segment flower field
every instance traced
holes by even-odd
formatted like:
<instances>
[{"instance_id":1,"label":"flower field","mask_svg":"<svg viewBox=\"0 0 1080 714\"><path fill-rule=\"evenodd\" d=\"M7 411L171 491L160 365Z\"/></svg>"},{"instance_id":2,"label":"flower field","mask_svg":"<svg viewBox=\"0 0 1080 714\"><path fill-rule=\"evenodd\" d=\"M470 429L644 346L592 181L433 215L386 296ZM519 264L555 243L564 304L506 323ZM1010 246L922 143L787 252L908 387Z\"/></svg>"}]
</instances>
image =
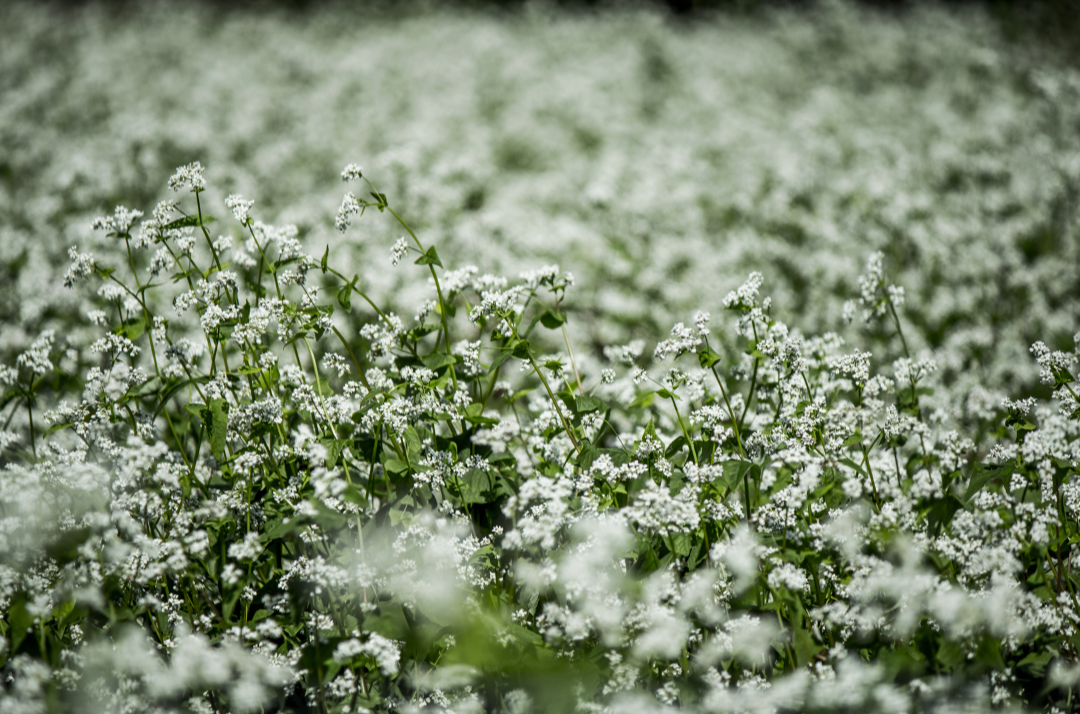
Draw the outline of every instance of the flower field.
<instances>
[{"instance_id":1,"label":"flower field","mask_svg":"<svg viewBox=\"0 0 1080 714\"><path fill-rule=\"evenodd\" d=\"M0 712L868 712L1080 710L1080 573L1071 573L1080 537L1080 239L1080 71L1059 57L1007 42L981 10L914 6L890 14L844 3L711 15L683 24L646 5L592 14L527 5L516 12L328 6L258 11L197 4L53 6L16 2L0 7L0 335Z\"/></svg>"}]
</instances>

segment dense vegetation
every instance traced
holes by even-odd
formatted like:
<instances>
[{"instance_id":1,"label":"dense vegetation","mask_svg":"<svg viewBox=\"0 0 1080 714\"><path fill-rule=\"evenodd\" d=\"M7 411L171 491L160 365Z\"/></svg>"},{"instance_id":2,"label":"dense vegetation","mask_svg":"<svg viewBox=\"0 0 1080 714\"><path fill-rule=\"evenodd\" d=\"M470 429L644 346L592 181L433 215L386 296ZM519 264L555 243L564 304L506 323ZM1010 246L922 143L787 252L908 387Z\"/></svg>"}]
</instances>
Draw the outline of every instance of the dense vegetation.
<instances>
[{"instance_id":1,"label":"dense vegetation","mask_svg":"<svg viewBox=\"0 0 1080 714\"><path fill-rule=\"evenodd\" d=\"M586 17L428 15L407 20L313 14L303 23L158 8L117 18L98 8L77 9L61 23L50 9L13 3L0 14L0 268L12 288L1 297L0 512L0 711L574 711L893 711L1073 708L1080 674L1074 543L1080 542L1077 213L1080 179L1080 75L1066 65L1024 57L999 37L987 17L916 8L897 21L844 5L815 9L812 23L782 12L675 27L648 11ZM348 193L333 188L340 156L374 158L340 172Z\"/></svg>"}]
</instances>

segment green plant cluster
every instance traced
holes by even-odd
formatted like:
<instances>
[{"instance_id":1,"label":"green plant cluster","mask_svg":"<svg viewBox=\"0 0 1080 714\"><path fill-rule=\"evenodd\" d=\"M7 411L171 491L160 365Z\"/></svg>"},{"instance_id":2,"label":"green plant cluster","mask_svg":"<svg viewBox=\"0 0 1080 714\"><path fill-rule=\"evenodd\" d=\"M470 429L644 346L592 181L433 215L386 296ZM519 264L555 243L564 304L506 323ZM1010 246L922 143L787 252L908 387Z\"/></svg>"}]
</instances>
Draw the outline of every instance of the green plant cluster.
<instances>
[{"instance_id":1,"label":"green plant cluster","mask_svg":"<svg viewBox=\"0 0 1080 714\"><path fill-rule=\"evenodd\" d=\"M48 332L0 373L8 413L27 411L27 429L5 435L8 459L0 481L0 619L3 711L641 711L977 711L989 709L1071 711L1080 681L1080 574L1072 574L1080 511L1080 403L1073 388L1076 354L1033 344L1030 353L1054 399L1017 398L971 405L977 429L961 435L925 403L936 383L934 354L909 354L901 310L905 290L889 281L881 253L871 255L846 314L873 327L880 355L847 347L839 334L806 335L775 317L758 272L721 302L731 324L720 330L703 311L674 326L648 359L641 343L606 346L604 360L572 345L573 276L553 265L509 279L442 263L355 164L341 174L365 190L346 193L335 221L341 230L372 211L406 233L391 249L391 263L410 262L429 276L428 293L409 320L377 305L359 278L335 266L336 245L308 255L293 226L274 227L253 218L253 202L233 194L223 201L235 220L227 230L205 212L208 189L200 164L189 164L168 181L183 199L160 202L148 218L124 207L94 222L128 257L117 265L71 248L66 285L96 284L96 340L64 347ZM63 374L90 354L95 364L83 375Z\"/></svg>"}]
</instances>

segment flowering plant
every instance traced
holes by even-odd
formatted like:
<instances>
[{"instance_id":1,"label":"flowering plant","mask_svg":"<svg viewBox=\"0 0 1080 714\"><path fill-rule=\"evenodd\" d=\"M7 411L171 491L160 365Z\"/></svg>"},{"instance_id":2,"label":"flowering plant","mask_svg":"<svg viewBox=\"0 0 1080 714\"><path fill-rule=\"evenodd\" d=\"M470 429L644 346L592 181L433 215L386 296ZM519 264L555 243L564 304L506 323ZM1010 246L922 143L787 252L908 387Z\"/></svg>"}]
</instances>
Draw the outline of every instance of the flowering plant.
<instances>
[{"instance_id":1,"label":"flowering plant","mask_svg":"<svg viewBox=\"0 0 1080 714\"><path fill-rule=\"evenodd\" d=\"M406 232L390 251L393 265L409 259L430 277L429 293L410 320L377 305L358 280L335 268L331 245L319 256L305 252L296 229L260 223L251 200L228 196L234 227L214 238L203 168L196 163L179 168L167 184L184 199L160 202L149 217L122 207L94 224L124 246L127 265L106 264L72 247L65 285L98 280L94 364L78 382L53 379L59 350L47 332L1 374L8 404L28 410L24 431L4 431L6 461L0 487L0 599L4 710L195 711L667 711L905 711L1000 706L1069 709L1080 680L1080 574L1072 574L1080 498L1075 352L1030 348L1054 400L1008 399L973 414L971 437L958 432L926 406L937 373L933 353L910 355L900 310L905 291L887 281L882 254L871 255L847 314L872 325L883 355L847 348L839 334L805 335L776 318L757 272L723 301L732 329L720 332L705 311L674 327L646 360L641 341L591 352L572 348L573 276L553 265L511 279L442 263L355 164L341 177L368 190L346 193L334 224L343 231L372 208ZM45 399L66 400L40 414Z\"/></svg>"}]
</instances>

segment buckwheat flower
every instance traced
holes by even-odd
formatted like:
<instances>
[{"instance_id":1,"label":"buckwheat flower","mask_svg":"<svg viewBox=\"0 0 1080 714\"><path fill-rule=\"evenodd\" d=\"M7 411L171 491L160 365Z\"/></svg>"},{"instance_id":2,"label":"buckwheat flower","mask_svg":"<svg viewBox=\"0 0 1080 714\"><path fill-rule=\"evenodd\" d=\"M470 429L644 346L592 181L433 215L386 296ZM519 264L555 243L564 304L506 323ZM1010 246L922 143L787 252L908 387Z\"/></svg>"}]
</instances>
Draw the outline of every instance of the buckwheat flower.
<instances>
[{"instance_id":1,"label":"buckwheat flower","mask_svg":"<svg viewBox=\"0 0 1080 714\"><path fill-rule=\"evenodd\" d=\"M900 358L894 362L893 366L894 372L894 377L898 385L905 383L916 383L929 374L937 370L937 364L935 360L931 358L922 358L916 361L906 358Z\"/></svg>"},{"instance_id":2,"label":"buckwheat flower","mask_svg":"<svg viewBox=\"0 0 1080 714\"><path fill-rule=\"evenodd\" d=\"M553 285L559 274L560 269L558 265L548 265L535 270L522 272L519 276L526 284L530 288L535 289L543 284Z\"/></svg>"},{"instance_id":3,"label":"buckwheat flower","mask_svg":"<svg viewBox=\"0 0 1080 714\"><path fill-rule=\"evenodd\" d=\"M696 334L689 328L685 327L683 323L678 323L672 328L670 338L657 344L653 357L655 361L663 361L669 354L673 354L677 357L683 354L694 351L701 343L700 332Z\"/></svg>"},{"instance_id":4,"label":"buckwheat flower","mask_svg":"<svg viewBox=\"0 0 1080 714\"><path fill-rule=\"evenodd\" d=\"M178 168L168 182L168 187L174 191L178 191L187 186L190 191L196 193L205 190L206 184L203 174L204 170L199 161L197 161Z\"/></svg>"},{"instance_id":5,"label":"buckwheat flower","mask_svg":"<svg viewBox=\"0 0 1080 714\"><path fill-rule=\"evenodd\" d=\"M841 320L842 324L851 324L853 321L857 313L857 303L853 300L848 300L843 303L842 309Z\"/></svg>"},{"instance_id":6,"label":"buckwheat flower","mask_svg":"<svg viewBox=\"0 0 1080 714\"><path fill-rule=\"evenodd\" d=\"M862 302L865 304L873 304L876 300L876 293L883 280L883 262L884 256L882 252L878 251L868 256L865 273L858 278Z\"/></svg>"},{"instance_id":7,"label":"buckwheat flower","mask_svg":"<svg viewBox=\"0 0 1080 714\"><path fill-rule=\"evenodd\" d=\"M1035 357L1040 368L1040 379L1042 383L1052 385L1056 383L1055 372L1067 372L1072 364L1076 362L1077 358L1075 354L1058 351L1051 352L1041 340L1031 345L1030 351Z\"/></svg>"},{"instance_id":8,"label":"buckwheat flower","mask_svg":"<svg viewBox=\"0 0 1080 714\"><path fill-rule=\"evenodd\" d=\"M228 556L238 561L251 560L255 558L262 552L263 548L259 533L254 531L249 531L245 536L242 542L231 544L228 549Z\"/></svg>"},{"instance_id":9,"label":"buckwheat flower","mask_svg":"<svg viewBox=\"0 0 1080 714\"><path fill-rule=\"evenodd\" d=\"M161 247L156 251L150 264L147 269L151 276L156 277L173 262L173 258L167 247Z\"/></svg>"},{"instance_id":10,"label":"buckwheat flower","mask_svg":"<svg viewBox=\"0 0 1080 714\"><path fill-rule=\"evenodd\" d=\"M93 271L94 262L92 254L80 254L76 246L72 246L68 251L68 255L72 263L65 274L63 282L64 286L68 288L72 288L81 279L90 275Z\"/></svg>"},{"instance_id":11,"label":"buckwheat flower","mask_svg":"<svg viewBox=\"0 0 1080 714\"><path fill-rule=\"evenodd\" d=\"M448 294L462 291L466 287L471 285L474 277L478 274L479 270L476 265L467 265L460 269L448 271L443 275L442 282L442 287ZM505 288L505 282L501 287Z\"/></svg>"},{"instance_id":12,"label":"buckwheat flower","mask_svg":"<svg viewBox=\"0 0 1080 714\"><path fill-rule=\"evenodd\" d=\"M746 282L736 290L731 292L724 298L723 305L725 309L747 310L752 308L756 305L759 289L763 282L763 275L759 272L755 271L750 274Z\"/></svg>"},{"instance_id":13,"label":"buckwheat flower","mask_svg":"<svg viewBox=\"0 0 1080 714\"><path fill-rule=\"evenodd\" d=\"M211 302L206 306L201 317L201 324L204 332L208 335L212 334L224 321L235 320L239 315L239 307L235 305L230 306L227 310L223 310L217 303Z\"/></svg>"},{"instance_id":14,"label":"buckwheat flower","mask_svg":"<svg viewBox=\"0 0 1080 714\"><path fill-rule=\"evenodd\" d=\"M1030 411L1036 402L1035 397L1023 398L1025 399L1013 400L1004 397L1001 403L1004 408L1009 411L1021 416L1027 416Z\"/></svg>"},{"instance_id":15,"label":"buckwheat flower","mask_svg":"<svg viewBox=\"0 0 1080 714\"><path fill-rule=\"evenodd\" d=\"M770 587L775 590L781 586L793 592L809 591L809 580L804 572L793 564L788 562L784 562L771 570L767 578L767 581Z\"/></svg>"},{"instance_id":16,"label":"buckwheat flower","mask_svg":"<svg viewBox=\"0 0 1080 714\"><path fill-rule=\"evenodd\" d=\"M172 301L172 304L175 311L182 314L192 307L198 304L198 295L193 291L187 291L174 297Z\"/></svg>"},{"instance_id":17,"label":"buckwheat flower","mask_svg":"<svg viewBox=\"0 0 1080 714\"><path fill-rule=\"evenodd\" d=\"M233 240L231 235L222 235L213 241L212 246L214 252L220 254L232 248L232 244Z\"/></svg>"},{"instance_id":18,"label":"buckwheat flower","mask_svg":"<svg viewBox=\"0 0 1080 714\"><path fill-rule=\"evenodd\" d=\"M647 372L643 369L639 367L635 367L632 377L634 384L637 385L644 381L648 377Z\"/></svg>"},{"instance_id":19,"label":"buckwheat flower","mask_svg":"<svg viewBox=\"0 0 1080 714\"><path fill-rule=\"evenodd\" d=\"M95 341L90 347L90 351L94 353L104 353L110 356L112 360L118 359L121 354L127 354L134 358L141 351L129 338L113 334L110 334Z\"/></svg>"},{"instance_id":20,"label":"buckwheat flower","mask_svg":"<svg viewBox=\"0 0 1080 714\"><path fill-rule=\"evenodd\" d=\"M601 373L601 383L605 385L609 385L614 383L616 376L615 371L609 368L604 368Z\"/></svg>"},{"instance_id":21,"label":"buckwheat flower","mask_svg":"<svg viewBox=\"0 0 1080 714\"><path fill-rule=\"evenodd\" d=\"M333 657L338 663L344 663L359 655L368 656L374 658L384 676L394 676L398 672L400 656L400 650L394 642L376 633L372 632L367 634L366 640L362 642L358 639L354 638L340 642L334 652Z\"/></svg>"},{"instance_id":22,"label":"buckwheat flower","mask_svg":"<svg viewBox=\"0 0 1080 714\"><path fill-rule=\"evenodd\" d=\"M621 346L605 346L603 352L606 359L613 363L620 363L631 365L642 355L645 343L644 340L637 339L630 342L629 344Z\"/></svg>"},{"instance_id":23,"label":"buckwheat flower","mask_svg":"<svg viewBox=\"0 0 1080 714\"><path fill-rule=\"evenodd\" d=\"M491 315L502 315L506 313L517 313L522 309L519 303L523 288L516 287L505 291L486 291L482 293L480 304L473 307L469 314L469 320L475 324L482 318Z\"/></svg>"},{"instance_id":24,"label":"buckwheat flower","mask_svg":"<svg viewBox=\"0 0 1080 714\"><path fill-rule=\"evenodd\" d=\"M356 180L360 180L362 177L362 168L358 165L354 163L350 163L342 170L341 175L342 180L345 182Z\"/></svg>"},{"instance_id":25,"label":"buckwheat flower","mask_svg":"<svg viewBox=\"0 0 1080 714\"><path fill-rule=\"evenodd\" d=\"M901 307L905 301L905 292L903 286L889 285L887 289L889 300L895 308Z\"/></svg>"},{"instance_id":26,"label":"buckwheat flower","mask_svg":"<svg viewBox=\"0 0 1080 714\"><path fill-rule=\"evenodd\" d=\"M277 396L270 396L266 398L255 402L250 405L253 420L260 423L269 424L281 424L283 419L282 402Z\"/></svg>"},{"instance_id":27,"label":"buckwheat flower","mask_svg":"<svg viewBox=\"0 0 1080 714\"><path fill-rule=\"evenodd\" d=\"M707 325L711 317L709 313L704 311L698 311L695 315L695 328L696 326L698 336L704 337L711 333Z\"/></svg>"},{"instance_id":28,"label":"buckwheat flower","mask_svg":"<svg viewBox=\"0 0 1080 714\"><path fill-rule=\"evenodd\" d=\"M114 215L95 218L92 223L92 228L96 230L102 230L121 235L129 233L130 229L134 223L142 217L143 213L138 210L130 210L122 206L117 205L114 211Z\"/></svg>"},{"instance_id":29,"label":"buckwheat flower","mask_svg":"<svg viewBox=\"0 0 1080 714\"><path fill-rule=\"evenodd\" d=\"M480 363L480 351L481 343L479 340L471 342L467 340L463 340L454 345L453 353L461 358L464 366L464 373L469 376L475 376L482 373L483 369Z\"/></svg>"},{"instance_id":30,"label":"buckwheat flower","mask_svg":"<svg viewBox=\"0 0 1080 714\"><path fill-rule=\"evenodd\" d=\"M336 371L338 376L341 377L351 372L351 367L341 355L332 352L324 355L323 364L324 369L331 372Z\"/></svg>"},{"instance_id":31,"label":"buckwheat flower","mask_svg":"<svg viewBox=\"0 0 1080 714\"><path fill-rule=\"evenodd\" d=\"M391 258L392 265L396 266L401 260L407 256L408 250L408 245L405 237L401 237L392 245Z\"/></svg>"},{"instance_id":32,"label":"buckwheat flower","mask_svg":"<svg viewBox=\"0 0 1080 714\"><path fill-rule=\"evenodd\" d=\"M247 200L238 194L232 194L225 199L226 207L230 209L237 221L244 225L248 225L251 220L249 213L254 204L254 200Z\"/></svg>"},{"instance_id":33,"label":"buckwheat flower","mask_svg":"<svg viewBox=\"0 0 1080 714\"><path fill-rule=\"evenodd\" d=\"M182 229L174 235L176 240L177 252L182 255L190 255L196 243L196 237L194 232L194 228L187 227Z\"/></svg>"},{"instance_id":34,"label":"buckwheat flower","mask_svg":"<svg viewBox=\"0 0 1080 714\"><path fill-rule=\"evenodd\" d=\"M335 225L338 230L343 232L349 227L350 223L349 218L362 210L359 202L353 194L350 192L345 194L335 220Z\"/></svg>"},{"instance_id":35,"label":"buckwheat flower","mask_svg":"<svg viewBox=\"0 0 1080 714\"><path fill-rule=\"evenodd\" d=\"M54 334L52 330L48 330L41 335L30 347L27 351L19 355L16 361L17 367L29 369L33 375L45 374L53 370L54 366L49 356L53 346Z\"/></svg>"},{"instance_id":36,"label":"buckwheat flower","mask_svg":"<svg viewBox=\"0 0 1080 714\"><path fill-rule=\"evenodd\" d=\"M848 378L858 387L865 385L869 379L870 361L871 353L856 350L853 354L834 357L828 360L828 369L835 375Z\"/></svg>"},{"instance_id":37,"label":"buckwheat flower","mask_svg":"<svg viewBox=\"0 0 1080 714\"><path fill-rule=\"evenodd\" d=\"M221 572L221 578L226 584L231 586L237 583L242 575L242 571L233 563L230 562L225 565Z\"/></svg>"}]
</instances>

